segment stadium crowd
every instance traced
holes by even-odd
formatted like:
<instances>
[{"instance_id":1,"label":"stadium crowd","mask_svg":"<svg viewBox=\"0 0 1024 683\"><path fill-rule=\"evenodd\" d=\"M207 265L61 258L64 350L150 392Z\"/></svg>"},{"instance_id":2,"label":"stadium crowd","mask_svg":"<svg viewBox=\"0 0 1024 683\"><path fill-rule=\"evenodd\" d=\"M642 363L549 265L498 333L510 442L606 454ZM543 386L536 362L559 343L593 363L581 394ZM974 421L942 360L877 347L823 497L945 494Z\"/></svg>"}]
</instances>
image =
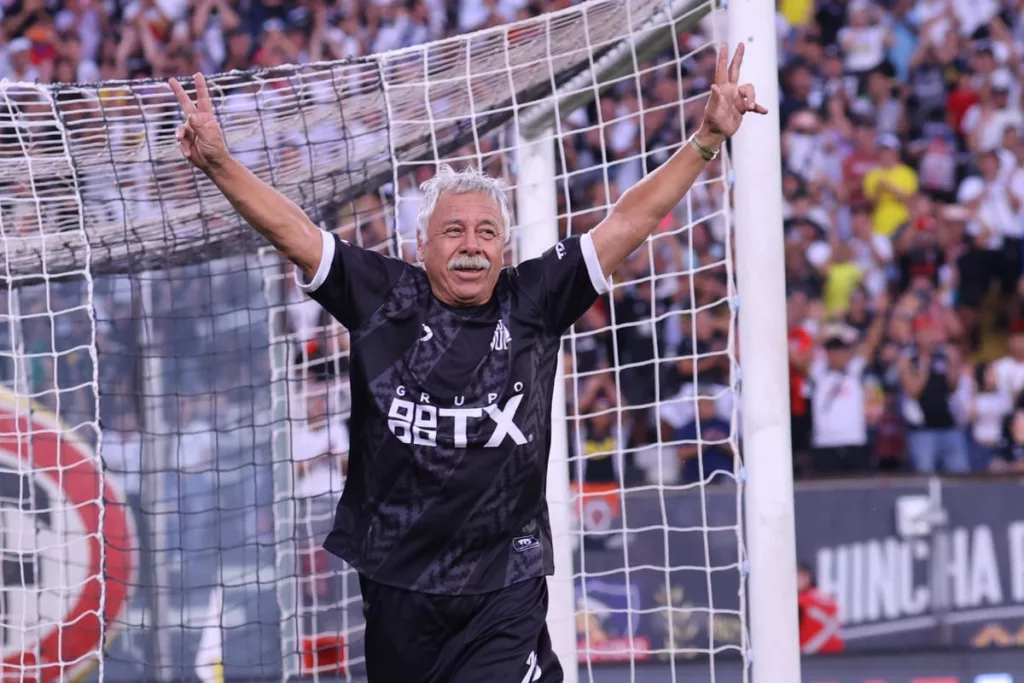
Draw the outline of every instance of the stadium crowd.
<instances>
[{"instance_id":1,"label":"stadium crowd","mask_svg":"<svg viewBox=\"0 0 1024 683\"><path fill-rule=\"evenodd\" d=\"M1013 0L779 0L780 80L794 465L800 477L902 470L961 472L1024 469L1024 121L1020 72L1024 57L1024 2ZM731 259L721 158L660 230L650 252L641 251L618 275L619 286L579 321L566 356L570 413L582 417L572 440L580 459L573 476L589 482L691 482L732 468L737 404L731 393L742 353L731 336ZM367 55L529 17L573 4L568 0L305 0L0 0L0 78L57 83L186 75ZM682 69L650 68L637 84L623 83L564 121L559 154L569 184L559 194L562 234L593 228L622 191L667 157L699 120L713 65L713 18L679 38ZM168 395L217 394L217 401L186 400L190 408L173 411L201 424L216 424L237 405L261 400L253 390L267 354L225 352L225 338L197 321L220 310L260 309L237 292L261 295L261 279L239 266L169 277L157 292L156 314L173 321L155 344L179 363L168 375ZM367 246L387 248L392 230L412 238L421 172L380 193L365 196L336 228ZM100 350L128 367L136 361L132 298L122 285L107 283L96 290ZM293 290L292 332L307 370L311 356L344 356L344 335L323 334L324 321ZM101 369L102 391L104 416L115 440L135 429L142 416L125 371ZM493 135L478 142L492 172L506 170ZM173 315L174 310L201 311L191 318ZM41 367L40 384L57 381Z\"/></svg>"}]
</instances>

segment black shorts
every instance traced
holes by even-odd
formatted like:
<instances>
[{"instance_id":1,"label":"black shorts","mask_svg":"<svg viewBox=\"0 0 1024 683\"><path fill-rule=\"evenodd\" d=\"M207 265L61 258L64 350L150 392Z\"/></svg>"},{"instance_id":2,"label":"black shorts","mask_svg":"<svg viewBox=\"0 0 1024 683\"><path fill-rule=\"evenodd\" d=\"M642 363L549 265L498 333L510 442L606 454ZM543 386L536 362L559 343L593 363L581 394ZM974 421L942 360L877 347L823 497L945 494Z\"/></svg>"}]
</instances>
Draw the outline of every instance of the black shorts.
<instances>
[{"instance_id":1,"label":"black shorts","mask_svg":"<svg viewBox=\"0 0 1024 683\"><path fill-rule=\"evenodd\" d=\"M366 621L365 648L367 683L562 683L562 669L552 649L546 623L548 600L546 580L542 578L521 582L499 591L482 595L448 596L412 592L375 583L361 576L360 584Z\"/></svg>"}]
</instances>

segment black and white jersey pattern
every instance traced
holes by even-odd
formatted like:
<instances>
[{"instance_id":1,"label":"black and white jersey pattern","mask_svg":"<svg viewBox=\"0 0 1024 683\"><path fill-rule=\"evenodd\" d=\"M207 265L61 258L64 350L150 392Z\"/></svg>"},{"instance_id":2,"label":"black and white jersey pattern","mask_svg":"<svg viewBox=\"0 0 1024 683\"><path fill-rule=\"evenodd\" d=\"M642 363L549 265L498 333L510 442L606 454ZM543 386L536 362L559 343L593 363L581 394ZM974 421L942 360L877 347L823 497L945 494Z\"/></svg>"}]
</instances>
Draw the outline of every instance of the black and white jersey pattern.
<instances>
[{"instance_id":1,"label":"black and white jersey pattern","mask_svg":"<svg viewBox=\"0 0 1024 683\"><path fill-rule=\"evenodd\" d=\"M299 284L351 333L350 371L352 406L348 476L325 547L375 582L421 592L452 595L485 593L553 572L552 545L545 494L551 423L551 400L562 335L611 285L603 275L590 234L565 239L542 256L502 270L489 303L464 309L447 306L434 296L424 270L405 262L353 246L325 232L321 263L311 282Z\"/></svg>"}]
</instances>

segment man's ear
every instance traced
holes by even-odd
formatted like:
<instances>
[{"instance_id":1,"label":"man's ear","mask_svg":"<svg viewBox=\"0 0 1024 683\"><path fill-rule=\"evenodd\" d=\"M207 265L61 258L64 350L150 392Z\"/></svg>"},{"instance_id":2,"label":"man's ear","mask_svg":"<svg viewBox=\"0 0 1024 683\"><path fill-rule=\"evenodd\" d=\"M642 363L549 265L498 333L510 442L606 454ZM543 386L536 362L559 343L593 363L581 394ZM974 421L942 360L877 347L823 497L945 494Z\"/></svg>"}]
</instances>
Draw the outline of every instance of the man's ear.
<instances>
[{"instance_id":1,"label":"man's ear","mask_svg":"<svg viewBox=\"0 0 1024 683\"><path fill-rule=\"evenodd\" d=\"M425 248L425 244L421 233L417 230L416 245L417 243L416 257L418 261L423 262L423 256Z\"/></svg>"}]
</instances>

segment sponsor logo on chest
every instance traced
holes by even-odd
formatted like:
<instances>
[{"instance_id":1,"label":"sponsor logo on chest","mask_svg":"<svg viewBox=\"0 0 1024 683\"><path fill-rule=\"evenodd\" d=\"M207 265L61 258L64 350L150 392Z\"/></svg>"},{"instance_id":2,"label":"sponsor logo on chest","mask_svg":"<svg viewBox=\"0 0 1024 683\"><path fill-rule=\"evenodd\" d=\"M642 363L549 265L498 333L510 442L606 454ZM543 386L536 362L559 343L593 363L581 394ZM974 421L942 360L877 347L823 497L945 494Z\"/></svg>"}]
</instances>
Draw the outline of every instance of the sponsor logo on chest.
<instances>
[{"instance_id":1,"label":"sponsor logo on chest","mask_svg":"<svg viewBox=\"0 0 1024 683\"><path fill-rule=\"evenodd\" d=\"M525 435L516 421L518 409L524 397L524 384L518 381L513 384L514 394L499 402L499 393L488 393L486 405L465 407L465 396L455 397L452 407L440 407L433 404L430 395L422 392L418 397L412 396L403 385L397 388L390 404L387 417L389 429L400 442L417 446L436 447L440 435L443 443L450 443L457 448L463 448L469 445L470 434L474 435L474 440L482 440L487 426L491 426L492 430L483 444L483 448L497 448L509 440L515 445L522 445L532 441L533 434Z\"/></svg>"}]
</instances>

